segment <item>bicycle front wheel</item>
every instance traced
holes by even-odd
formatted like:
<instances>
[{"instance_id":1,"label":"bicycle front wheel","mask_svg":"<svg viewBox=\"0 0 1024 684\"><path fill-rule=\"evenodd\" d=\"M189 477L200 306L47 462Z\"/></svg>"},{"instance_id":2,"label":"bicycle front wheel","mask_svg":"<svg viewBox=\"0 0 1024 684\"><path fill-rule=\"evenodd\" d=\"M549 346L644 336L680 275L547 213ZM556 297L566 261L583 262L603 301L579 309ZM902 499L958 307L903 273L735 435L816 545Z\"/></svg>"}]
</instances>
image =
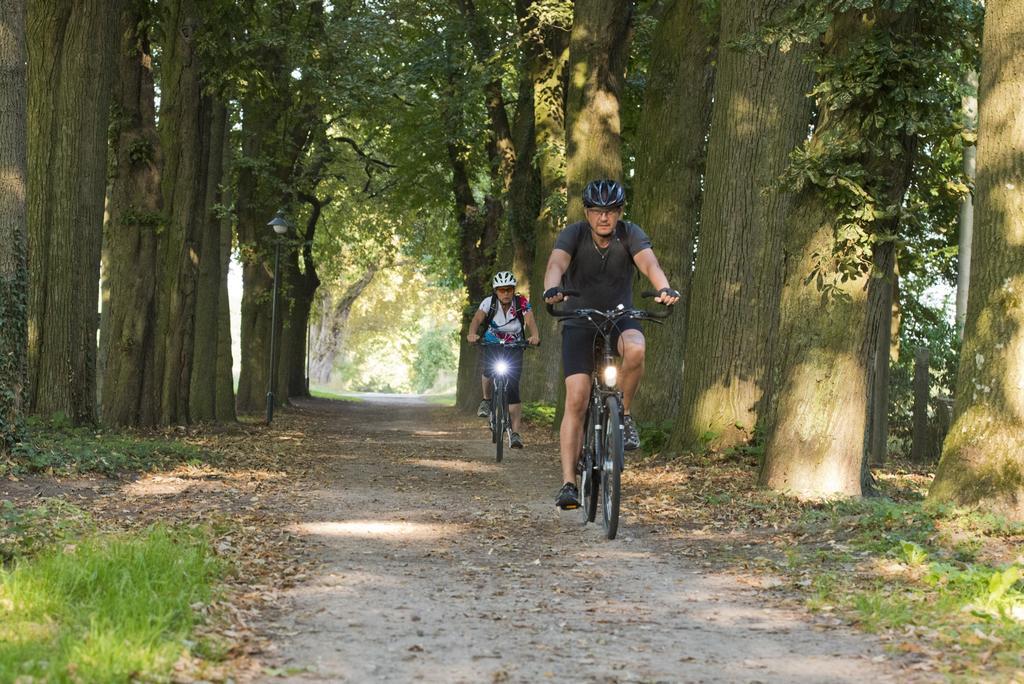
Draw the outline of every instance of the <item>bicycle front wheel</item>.
<instances>
[{"instance_id":1,"label":"bicycle front wheel","mask_svg":"<svg viewBox=\"0 0 1024 684\"><path fill-rule=\"evenodd\" d=\"M622 407L619 396L608 396L605 405L606 409L604 425L605 448L601 462L601 478L603 522L606 538L610 540L616 537L619 522L621 490L621 466L623 459L624 428Z\"/></svg>"},{"instance_id":2,"label":"bicycle front wheel","mask_svg":"<svg viewBox=\"0 0 1024 684\"><path fill-rule=\"evenodd\" d=\"M502 390L495 393L494 406L494 430L493 439L496 449L496 462L501 462L503 458L503 451L505 443L505 436L508 418L507 411L507 404L504 393L504 388L500 389Z\"/></svg>"},{"instance_id":3,"label":"bicycle front wheel","mask_svg":"<svg viewBox=\"0 0 1024 684\"><path fill-rule=\"evenodd\" d=\"M595 432L592 428L598 419L598 413L592 404L585 415L583 434L583 442L578 467L580 484L579 489L582 501L581 510L584 524L595 521L598 505L599 496L600 464L599 452L600 442L595 437Z\"/></svg>"}]
</instances>

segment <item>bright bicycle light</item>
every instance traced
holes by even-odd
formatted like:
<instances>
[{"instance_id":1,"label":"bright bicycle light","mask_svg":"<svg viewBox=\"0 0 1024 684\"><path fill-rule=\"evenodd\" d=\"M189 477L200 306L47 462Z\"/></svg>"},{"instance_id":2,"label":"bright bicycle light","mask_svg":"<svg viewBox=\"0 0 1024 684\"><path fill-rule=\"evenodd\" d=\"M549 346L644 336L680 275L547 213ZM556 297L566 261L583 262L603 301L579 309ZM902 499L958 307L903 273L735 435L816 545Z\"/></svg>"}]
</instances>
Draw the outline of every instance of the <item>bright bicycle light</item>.
<instances>
[{"instance_id":1,"label":"bright bicycle light","mask_svg":"<svg viewBox=\"0 0 1024 684\"><path fill-rule=\"evenodd\" d=\"M498 361L495 365L495 371L500 375L504 375L508 373L509 367L508 363L504 361Z\"/></svg>"},{"instance_id":2,"label":"bright bicycle light","mask_svg":"<svg viewBox=\"0 0 1024 684\"><path fill-rule=\"evenodd\" d=\"M604 384L609 387L614 387L617 382L617 367L613 365L609 365L603 369L603 376Z\"/></svg>"}]
</instances>

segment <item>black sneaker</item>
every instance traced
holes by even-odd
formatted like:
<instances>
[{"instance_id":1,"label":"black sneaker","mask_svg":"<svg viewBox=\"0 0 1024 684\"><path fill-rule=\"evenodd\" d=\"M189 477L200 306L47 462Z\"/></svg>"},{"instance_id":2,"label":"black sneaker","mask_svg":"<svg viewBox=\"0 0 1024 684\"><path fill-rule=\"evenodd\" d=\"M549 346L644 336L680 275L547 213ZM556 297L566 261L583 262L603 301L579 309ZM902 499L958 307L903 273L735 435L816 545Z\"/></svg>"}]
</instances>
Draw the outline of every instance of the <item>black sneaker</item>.
<instances>
[{"instance_id":1,"label":"black sneaker","mask_svg":"<svg viewBox=\"0 0 1024 684\"><path fill-rule=\"evenodd\" d=\"M487 400L483 400L479 405L477 411L477 416L485 418L489 416L490 410L490 402Z\"/></svg>"},{"instance_id":2,"label":"black sneaker","mask_svg":"<svg viewBox=\"0 0 1024 684\"><path fill-rule=\"evenodd\" d=\"M580 507L578 487L573 483L566 482L560 489L556 498L556 506L563 510L572 510Z\"/></svg>"},{"instance_id":3,"label":"black sneaker","mask_svg":"<svg viewBox=\"0 0 1024 684\"><path fill-rule=\"evenodd\" d=\"M640 444L640 439L632 415L625 415L623 423L624 425L624 439L623 446L625 451L632 451L637 449Z\"/></svg>"},{"instance_id":4,"label":"black sneaker","mask_svg":"<svg viewBox=\"0 0 1024 684\"><path fill-rule=\"evenodd\" d=\"M516 432L511 432L509 438L510 447L516 449L522 449L524 445L521 436Z\"/></svg>"}]
</instances>

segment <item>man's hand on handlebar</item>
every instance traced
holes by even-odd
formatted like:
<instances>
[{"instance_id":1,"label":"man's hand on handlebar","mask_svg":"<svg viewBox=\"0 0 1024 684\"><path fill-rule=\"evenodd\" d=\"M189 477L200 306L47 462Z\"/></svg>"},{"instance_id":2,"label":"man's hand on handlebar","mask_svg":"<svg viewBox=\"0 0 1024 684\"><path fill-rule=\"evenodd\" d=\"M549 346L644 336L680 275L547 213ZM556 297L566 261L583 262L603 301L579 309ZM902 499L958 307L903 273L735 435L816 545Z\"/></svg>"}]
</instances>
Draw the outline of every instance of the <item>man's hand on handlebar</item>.
<instances>
[{"instance_id":1,"label":"man's hand on handlebar","mask_svg":"<svg viewBox=\"0 0 1024 684\"><path fill-rule=\"evenodd\" d=\"M532 346L538 346L540 343L540 339L538 335L533 335L527 339L527 343Z\"/></svg>"},{"instance_id":2,"label":"man's hand on handlebar","mask_svg":"<svg viewBox=\"0 0 1024 684\"><path fill-rule=\"evenodd\" d=\"M670 287L664 287L657 292L657 296L654 300L667 306L671 306L677 303L680 298L680 293L676 290Z\"/></svg>"},{"instance_id":3,"label":"man's hand on handlebar","mask_svg":"<svg viewBox=\"0 0 1024 684\"><path fill-rule=\"evenodd\" d=\"M468 342L472 344L477 342L481 337L477 334L472 332L467 334L466 338Z\"/></svg>"},{"instance_id":4,"label":"man's hand on handlebar","mask_svg":"<svg viewBox=\"0 0 1024 684\"><path fill-rule=\"evenodd\" d=\"M563 301L565 298L562 288L557 287L548 288L543 294L544 301L548 304L554 304Z\"/></svg>"}]
</instances>

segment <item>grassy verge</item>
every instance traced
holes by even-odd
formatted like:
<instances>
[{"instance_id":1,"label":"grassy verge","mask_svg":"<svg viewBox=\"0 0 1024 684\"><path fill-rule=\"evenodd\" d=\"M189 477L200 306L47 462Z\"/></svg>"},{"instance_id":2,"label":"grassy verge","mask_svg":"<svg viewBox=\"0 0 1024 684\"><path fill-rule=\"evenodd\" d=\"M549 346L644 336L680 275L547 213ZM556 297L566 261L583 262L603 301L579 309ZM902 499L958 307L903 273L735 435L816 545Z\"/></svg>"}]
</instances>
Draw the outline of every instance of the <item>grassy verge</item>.
<instances>
[{"instance_id":1,"label":"grassy verge","mask_svg":"<svg viewBox=\"0 0 1024 684\"><path fill-rule=\"evenodd\" d=\"M819 611L842 611L867 631L882 634L896 650L936 663L939 670L969 679L987 674L994 681L1007 680L1024 670L1024 556L1020 552L1024 527L964 510L882 499L832 503L805 512L793 529L799 543L791 548L786 569L795 582L810 589L809 608Z\"/></svg>"},{"instance_id":2,"label":"grassy verge","mask_svg":"<svg viewBox=\"0 0 1024 684\"><path fill-rule=\"evenodd\" d=\"M784 582L775 588L781 599L797 596L812 611L831 616L877 634L895 651L916 660L917 669L941 671L954 681L1024 681L1024 542L1024 527L967 510L928 504L923 500L932 475L897 464L876 473L882 496L853 501L802 503L756 488L757 454L737 449L729 453L689 454L679 458L645 457L631 473L627 471L623 489L633 494L629 507L653 524L684 531L688 552L699 558L720 560L739 572L780 574Z\"/></svg>"},{"instance_id":3,"label":"grassy verge","mask_svg":"<svg viewBox=\"0 0 1024 684\"><path fill-rule=\"evenodd\" d=\"M19 513L8 504L0 509L3 514L0 542L9 561L0 571L0 681L137 681L166 680L183 654L209 657L217 651L212 642L193 636L199 620L196 610L211 601L216 580L222 572L205 536L195 529L156 526L137 532L99 532L86 515L63 503Z\"/></svg>"},{"instance_id":4,"label":"grassy verge","mask_svg":"<svg viewBox=\"0 0 1024 684\"><path fill-rule=\"evenodd\" d=\"M28 424L26 440L15 445L10 458L0 460L0 476L12 474L42 473L65 476L88 472L98 472L109 476L120 472L149 470L183 462L194 463L209 461L210 455L194 446L170 439L154 436L72 427L61 420L47 422L32 421Z\"/></svg>"},{"instance_id":5,"label":"grassy verge","mask_svg":"<svg viewBox=\"0 0 1024 684\"><path fill-rule=\"evenodd\" d=\"M310 393L312 397L336 400L354 402L364 401L358 397L353 396L329 391L320 389L314 389L310 388Z\"/></svg>"}]
</instances>

